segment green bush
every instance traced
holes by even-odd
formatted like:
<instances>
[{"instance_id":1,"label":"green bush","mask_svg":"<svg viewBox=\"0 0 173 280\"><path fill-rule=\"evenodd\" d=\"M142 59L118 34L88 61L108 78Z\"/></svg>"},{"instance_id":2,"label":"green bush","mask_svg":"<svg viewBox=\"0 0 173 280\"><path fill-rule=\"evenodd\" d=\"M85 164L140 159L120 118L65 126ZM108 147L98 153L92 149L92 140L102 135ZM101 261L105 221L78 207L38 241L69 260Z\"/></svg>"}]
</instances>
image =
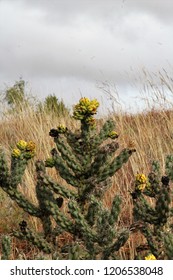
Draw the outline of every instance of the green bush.
<instances>
[{"instance_id":1,"label":"green bush","mask_svg":"<svg viewBox=\"0 0 173 280\"><path fill-rule=\"evenodd\" d=\"M60 102L58 99L55 95L49 95L45 98L44 102L39 104L38 106L38 110L41 112L45 112L49 114L52 114L58 116L65 116L69 115L70 112L68 108L67 108L62 100Z\"/></svg>"}]
</instances>

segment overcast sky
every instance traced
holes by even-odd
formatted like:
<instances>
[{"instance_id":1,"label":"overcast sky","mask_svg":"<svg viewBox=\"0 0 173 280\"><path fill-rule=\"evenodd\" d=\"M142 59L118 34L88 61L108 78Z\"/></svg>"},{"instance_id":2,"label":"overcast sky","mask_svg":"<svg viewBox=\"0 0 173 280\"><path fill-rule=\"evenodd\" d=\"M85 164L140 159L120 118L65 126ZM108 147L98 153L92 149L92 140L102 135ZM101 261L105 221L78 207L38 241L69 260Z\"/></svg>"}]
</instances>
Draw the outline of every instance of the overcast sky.
<instances>
[{"instance_id":1,"label":"overcast sky","mask_svg":"<svg viewBox=\"0 0 173 280\"><path fill-rule=\"evenodd\" d=\"M58 98L62 98L70 105L75 103L81 96L96 97L106 103L105 96L99 87L105 82L112 87L113 95L116 87L121 99L128 104L135 105L135 97L139 92L133 88L133 84L137 83L142 85L144 81L139 78L144 68L151 73L156 73L165 69L171 76L173 67L173 0L167 0L0 0L0 89L4 89L5 85L12 85L21 77L28 82L28 86L33 94L44 97L49 94L55 93Z\"/></svg>"}]
</instances>

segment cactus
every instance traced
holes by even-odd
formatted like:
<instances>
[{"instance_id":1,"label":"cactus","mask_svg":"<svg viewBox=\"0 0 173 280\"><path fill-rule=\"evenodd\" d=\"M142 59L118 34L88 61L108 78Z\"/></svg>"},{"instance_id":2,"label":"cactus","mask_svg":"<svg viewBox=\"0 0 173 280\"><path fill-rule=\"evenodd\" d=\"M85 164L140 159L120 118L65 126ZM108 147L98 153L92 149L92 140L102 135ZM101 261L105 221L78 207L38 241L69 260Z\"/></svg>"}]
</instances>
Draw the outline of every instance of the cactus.
<instances>
[{"instance_id":1,"label":"cactus","mask_svg":"<svg viewBox=\"0 0 173 280\"><path fill-rule=\"evenodd\" d=\"M118 135L115 129L115 124L113 120L107 120L98 133L96 126L96 120L94 116L97 112L99 104L97 100L91 100L87 98L81 98L78 104L74 107L73 118L81 122L81 126L80 133L73 132L61 124L57 127L50 130L49 135L54 139L55 147L51 152L50 157L44 161L40 160L36 161L35 166L35 170L37 179L36 188L36 195L38 202L37 206L28 200L18 189L27 166L35 154L35 145L32 141L26 142L21 139L11 153L11 166L9 167L3 151L0 152L0 187L26 212L30 215L38 218L42 225L43 232L36 232L28 226L26 222L22 221L19 225L19 231L12 232L16 238L28 240L41 251L59 259L109 259L116 258L116 254L129 238L130 230L126 228L123 229L118 227L117 222L120 211L121 200L119 196L115 195L110 209L106 208L103 203L104 195L106 191L111 185L112 176L126 163L135 150L132 148L125 148L116 155L119 146L117 141ZM48 174L47 168L55 168L57 174L63 178L70 186L69 188L58 183ZM72 239L71 244L63 246L57 242L58 236L64 232L71 233ZM166 212L162 216L162 224L167 217ZM65 202L67 206L67 211L62 207ZM142 205L146 205L145 200ZM168 196L165 192L165 198Z\"/></svg>"},{"instance_id":2,"label":"cactus","mask_svg":"<svg viewBox=\"0 0 173 280\"><path fill-rule=\"evenodd\" d=\"M137 174L135 182L135 189L132 194L134 206L133 211L135 222L141 224L140 229L141 233L146 237L149 252L154 255L158 259L173 259L173 242L172 244L173 237L171 221L172 221L172 210L171 205L172 195L171 186L172 174L172 170L173 156L166 156L165 176L161 176L160 167L158 161L153 161L152 170L147 177L143 174Z\"/></svg>"}]
</instances>

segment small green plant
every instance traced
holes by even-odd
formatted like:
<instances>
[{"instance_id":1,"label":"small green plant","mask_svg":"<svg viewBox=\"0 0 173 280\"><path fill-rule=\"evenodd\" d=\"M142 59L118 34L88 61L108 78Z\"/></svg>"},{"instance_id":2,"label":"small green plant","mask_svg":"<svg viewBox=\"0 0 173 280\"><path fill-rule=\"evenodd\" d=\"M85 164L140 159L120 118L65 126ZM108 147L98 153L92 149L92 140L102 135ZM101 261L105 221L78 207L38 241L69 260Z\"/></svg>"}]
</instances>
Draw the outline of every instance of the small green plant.
<instances>
[{"instance_id":1,"label":"small green plant","mask_svg":"<svg viewBox=\"0 0 173 280\"><path fill-rule=\"evenodd\" d=\"M118 251L126 242L130 233L130 229L119 227L117 222L120 213L121 201L120 196L116 195L109 210L103 203L105 193L111 185L111 178L128 160L135 150L132 148L126 148L122 150L116 155L119 145L117 141L118 135L115 129L115 124L113 120L107 120L99 132L97 129L95 117L99 104L97 100L90 100L87 98L81 98L79 102L74 108L73 118L80 121L81 125L79 133L75 133L62 125L51 129L49 135L54 139L55 147L51 152L51 157L44 161L40 160L35 163L35 169L37 178L36 189L36 194L38 205L34 204L27 199L18 188L24 174L26 168L30 160L34 157L36 150L35 144L31 141L27 142L21 139L11 153L11 165L8 166L6 157L3 151L0 152L0 187L26 212L30 215L36 217L41 221L42 227L42 232L37 232L29 227L26 221L21 221L19 225L20 230L12 233L18 238L27 240L37 247L38 249L46 254L50 254L50 258L57 259L116 259ZM47 168L55 168L57 173L69 186L60 184L48 175ZM58 244L58 236L67 231L71 236L71 242L64 245Z\"/></svg>"},{"instance_id":2,"label":"small green plant","mask_svg":"<svg viewBox=\"0 0 173 280\"><path fill-rule=\"evenodd\" d=\"M149 252L150 252L154 255L156 259L173 259L173 223L172 225L173 209L171 204L172 198L172 193L170 184L173 177L173 156L167 156L166 161L166 175L161 177L160 166L158 161L153 161L152 167L152 171L147 177L143 174L137 174L135 182L135 189L132 195L134 204L133 215L134 213L135 224L139 229L146 239Z\"/></svg>"}]
</instances>

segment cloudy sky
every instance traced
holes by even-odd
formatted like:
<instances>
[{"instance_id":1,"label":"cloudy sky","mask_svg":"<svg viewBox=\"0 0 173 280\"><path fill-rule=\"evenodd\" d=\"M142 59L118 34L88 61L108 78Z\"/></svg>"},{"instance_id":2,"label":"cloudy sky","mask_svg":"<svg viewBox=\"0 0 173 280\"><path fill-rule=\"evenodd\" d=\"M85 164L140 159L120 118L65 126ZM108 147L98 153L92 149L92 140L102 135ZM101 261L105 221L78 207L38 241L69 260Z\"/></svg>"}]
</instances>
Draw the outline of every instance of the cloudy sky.
<instances>
[{"instance_id":1,"label":"cloudy sky","mask_svg":"<svg viewBox=\"0 0 173 280\"><path fill-rule=\"evenodd\" d=\"M136 102L135 96L139 94L134 84L139 86L144 84L147 77L143 77L143 69L154 75L163 69L171 76L173 69L173 0L167 0L44 0L0 0L0 90L4 89L6 85L12 85L21 77L28 82L28 88L34 94L40 97L55 93L58 98L63 98L68 105L74 104L81 96L96 97L107 106L105 94L103 88L114 94L118 93L122 101L128 106L135 106Z\"/></svg>"}]
</instances>

